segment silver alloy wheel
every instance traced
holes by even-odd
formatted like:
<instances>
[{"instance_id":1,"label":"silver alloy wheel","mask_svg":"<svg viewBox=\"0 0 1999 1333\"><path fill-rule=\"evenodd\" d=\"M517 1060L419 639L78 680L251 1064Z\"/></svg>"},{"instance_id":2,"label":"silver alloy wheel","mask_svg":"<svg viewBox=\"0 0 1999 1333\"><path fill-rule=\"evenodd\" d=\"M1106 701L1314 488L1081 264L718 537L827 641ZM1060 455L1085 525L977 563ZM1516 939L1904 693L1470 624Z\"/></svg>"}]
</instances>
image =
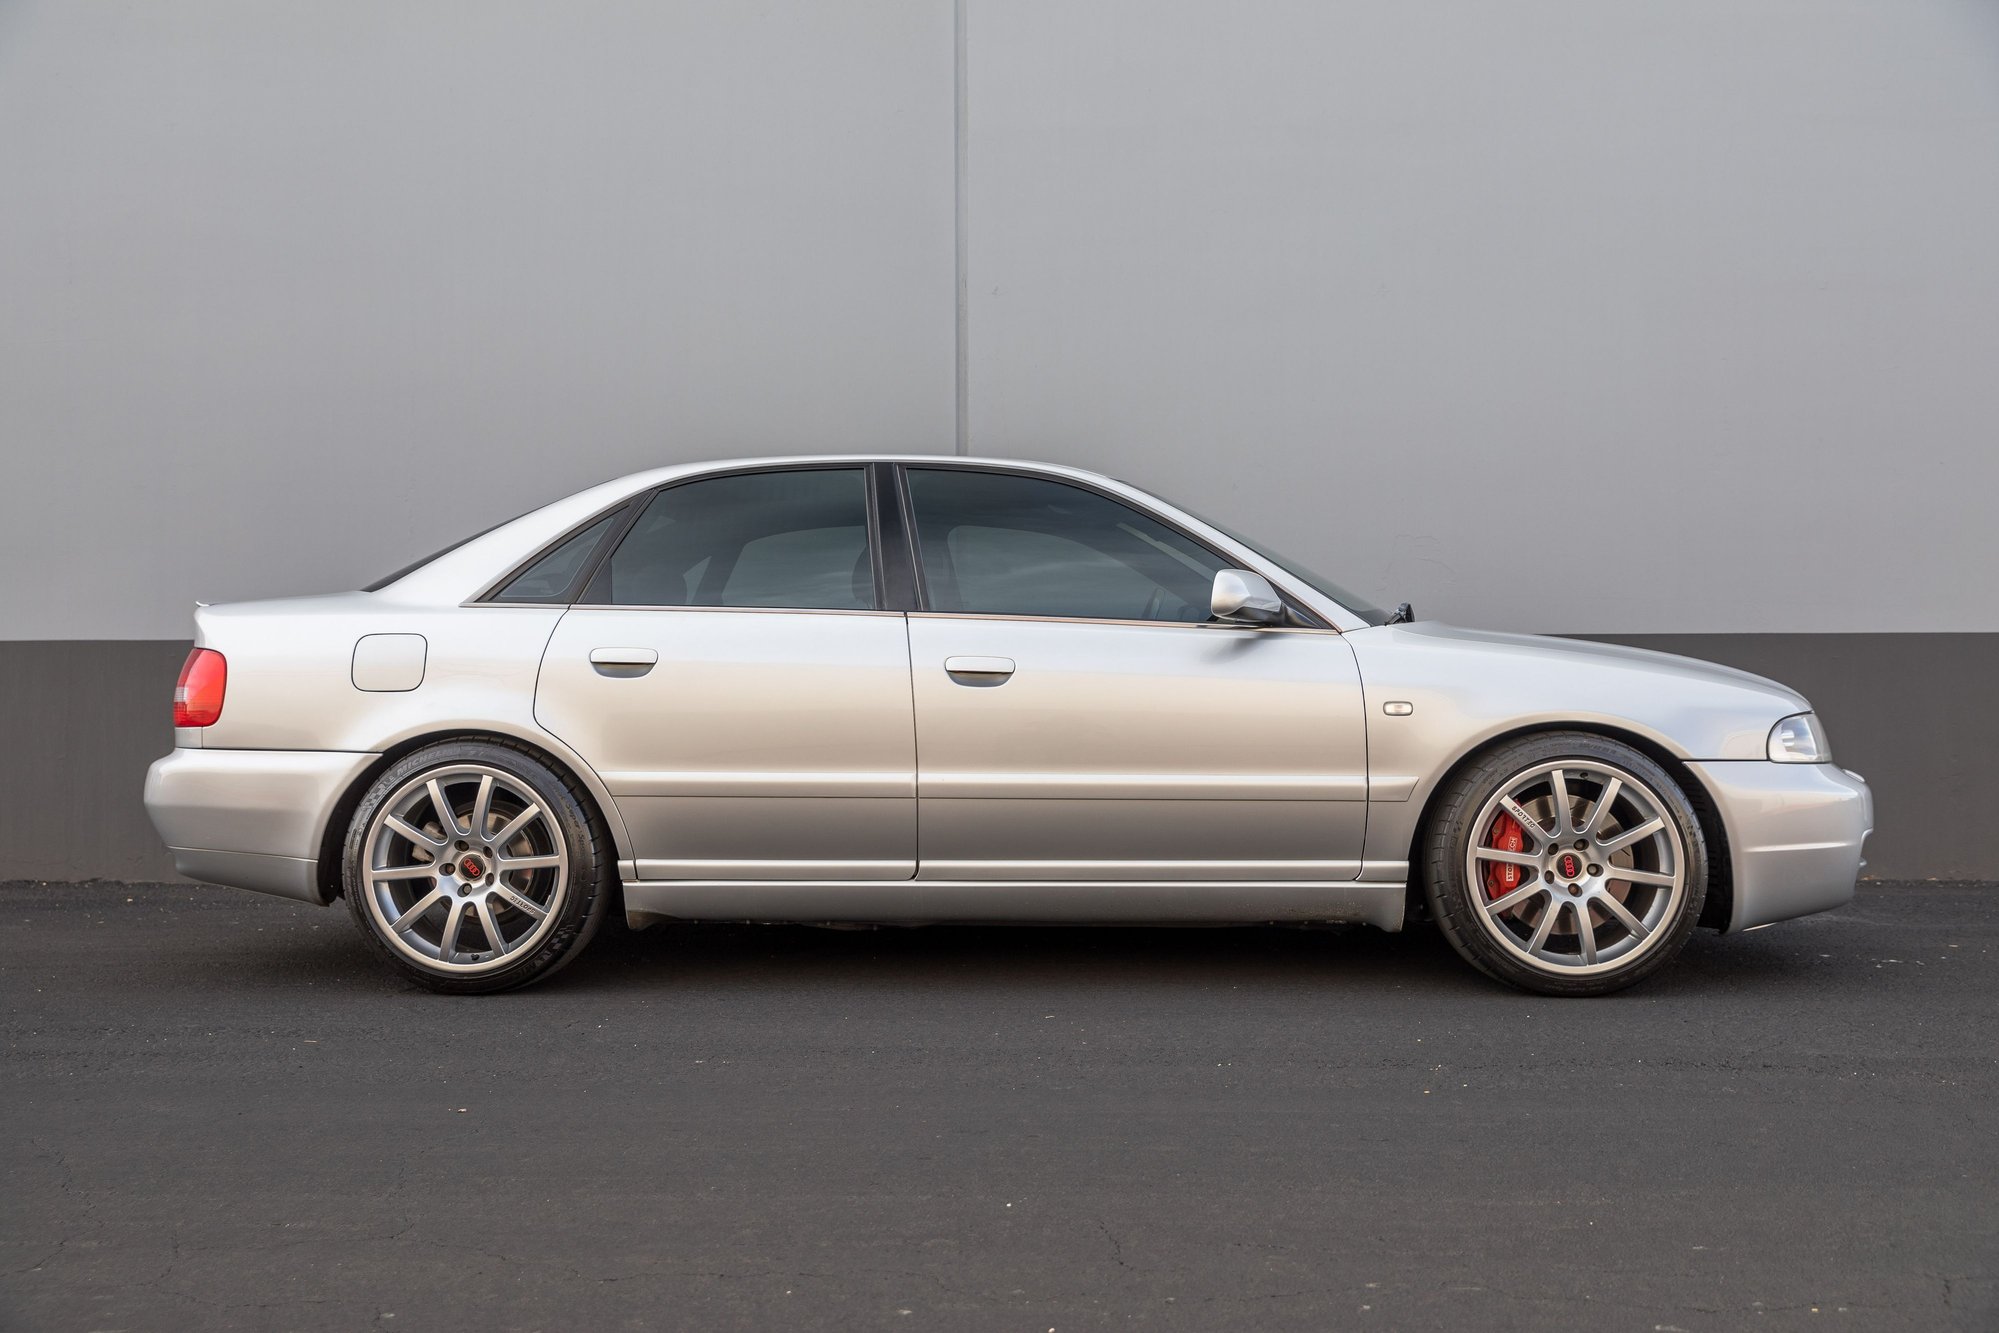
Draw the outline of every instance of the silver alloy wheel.
<instances>
[{"instance_id":1,"label":"silver alloy wheel","mask_svg":"<svg viewBox=\"0 0 1999 1333\"><path fill-rule=\"evenodd\" d=\"M542 799L519 777L482 764L454 764L417 775L396 790L377 810L365 835L362 872L368 909L386 942L428 970L475 976L504 967L534 949L554 926L568 889L568 855L561 828Z\"/></svg>"},{"instance_id":2,"label":"silver alloy wheel","mask_svg":"<svg viewBox=\"0 0 1999 1333\"><path fill-rule=\"evenodd\" d=\"M1599 761L1566 760L1536 764L1506 781L1478 812L1464 868L1481 927L1514 957L1542 972L1571 977L1596 975L1626 967L1666 939L1686 892L1684 840L1663 799L1632 774Z\"/></svg>"}]
</instances>

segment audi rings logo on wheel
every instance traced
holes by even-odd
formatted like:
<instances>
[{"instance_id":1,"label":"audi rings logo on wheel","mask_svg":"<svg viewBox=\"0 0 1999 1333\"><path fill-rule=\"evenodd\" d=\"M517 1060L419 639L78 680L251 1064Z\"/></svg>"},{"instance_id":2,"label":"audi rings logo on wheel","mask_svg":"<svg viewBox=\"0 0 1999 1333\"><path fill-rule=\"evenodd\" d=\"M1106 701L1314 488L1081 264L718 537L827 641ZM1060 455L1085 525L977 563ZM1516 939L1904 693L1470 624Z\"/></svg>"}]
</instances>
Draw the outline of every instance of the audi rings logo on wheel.
<instances>
[{"instance_id":1,"label":"audi rings logo on wheel","mask_svg":"<svg viewBox=\"0 0 1999 1333\"><path fill-rule=\"evenodd\" d=\"M1581 870L1581 862L1579 857L1572 852L1564 852L1560 857L1557 864L1558 872L1562 878L1572 880L1578 878Z\"/></svg>"}]
</instances>

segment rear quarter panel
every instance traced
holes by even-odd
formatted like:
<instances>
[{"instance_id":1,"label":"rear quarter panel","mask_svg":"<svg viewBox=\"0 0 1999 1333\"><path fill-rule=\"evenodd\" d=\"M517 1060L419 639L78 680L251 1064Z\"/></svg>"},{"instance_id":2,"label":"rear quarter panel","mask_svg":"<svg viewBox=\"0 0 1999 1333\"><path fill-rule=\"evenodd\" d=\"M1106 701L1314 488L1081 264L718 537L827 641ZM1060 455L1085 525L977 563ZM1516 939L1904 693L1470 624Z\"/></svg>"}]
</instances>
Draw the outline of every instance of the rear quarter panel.
<instances>
[{"instance_id":1,"label":"rear quarter panel","mask_svg":"<svg viewBox=\"0 0 1999 1333\"><path fill-rule=\"evenodd\" d=\"M203 748L333 751L379 754L427 735L476 731L522 739L552 754L573 770L595 798L623 855L627 838L614 806L591 768L565 744L535 723L533 701L542 655L564 608L526 606L422 607L362 593L203 608L197 615L197 644L222 652L229 666L224 708L218 722L200 733ZM416 633L425 639L424 677L413 690L387 691L357 689L352 675L355 646L363 635Z\"/></svg>"}]
</instances>

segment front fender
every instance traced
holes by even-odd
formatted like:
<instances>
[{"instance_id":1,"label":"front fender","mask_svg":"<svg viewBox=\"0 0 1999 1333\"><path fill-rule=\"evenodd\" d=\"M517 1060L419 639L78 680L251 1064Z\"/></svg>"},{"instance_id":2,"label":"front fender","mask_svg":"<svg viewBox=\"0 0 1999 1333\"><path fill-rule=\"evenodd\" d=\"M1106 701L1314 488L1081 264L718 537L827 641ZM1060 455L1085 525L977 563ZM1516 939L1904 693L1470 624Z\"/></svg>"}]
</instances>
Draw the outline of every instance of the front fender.
<instances>
[{"instance_id":1,"label":"front fender","mask_svg":"<svg viewBox=\"0 0 1999 1333\"><path fill-rule=\"evenodd\" d=\"M1362 874L1369 878L1404 875L1417 821L1438 784L1464 757L1504 736L1530 730L1569 727L1629 735L1682 762L1764 760L1769 729L1780 718L1810 708L1802 697L1782 685L1725 667L1643 650L1526 635L1495 634L1424 623L1371 628L1346 634L1361 669L1369 755L1369 815ZM1409 707L1392 715L1383 710L1389 702Z\"/></svg>"}]
</instances>

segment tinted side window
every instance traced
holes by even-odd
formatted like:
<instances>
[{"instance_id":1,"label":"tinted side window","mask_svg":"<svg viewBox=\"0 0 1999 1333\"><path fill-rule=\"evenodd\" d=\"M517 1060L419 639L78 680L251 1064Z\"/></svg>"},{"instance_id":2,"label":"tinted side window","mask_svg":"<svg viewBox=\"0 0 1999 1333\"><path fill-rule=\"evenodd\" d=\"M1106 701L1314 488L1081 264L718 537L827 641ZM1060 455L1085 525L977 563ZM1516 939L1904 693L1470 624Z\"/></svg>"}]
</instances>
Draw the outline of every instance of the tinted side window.
<instances>
[{"instance_id":1,"label":"tinted side window","mask_svg":"<svg viewBox=\"0 0 1999 1333\"><path fill-rule=\"evenodd\" d=\"M867 490L863 468L737 474L672 486L658 494L632 527L593 584L592 599L618 605L766 607L812 609L869 609L876 601L867 530Z\"/></svg>"},{"instance_id":2,"label":"tinted side window","mask_svg":"<svg viewBox=\"0 0 1999 1333\"><path fill-rule=\"evenodd\" d=\"M383 590L427 565L514 520L510 519L493 525L451 543L364 586L360 591L372 593ZM516 518L525 516L516 514Z\"/></svg>"},{"instance_id":3,"label":"tinted side window","mask_svg":"<svg viewBox=\"0 0 1999 1333\"><path fill-rule=\"evenodd\" d=\"M1213 575L1226 563L1181 533L1124 504L1083 488L1041 478L960 470L912 468L907 473L929 608L936 611L1184 622L1208 621Z\"/></svg>"},{"instance_id":4,"label":"tinted side window","mask_svg":"<svg viewBox=\"0 0 1999 1333\"><path fill-rule=\"evenodd\" d=\"M567 600L573 585L613 522L624 511L620 510L599 520L546 553L505 585L491 600L499 602L550 602Z\"/></svg>"}]
</instances>

